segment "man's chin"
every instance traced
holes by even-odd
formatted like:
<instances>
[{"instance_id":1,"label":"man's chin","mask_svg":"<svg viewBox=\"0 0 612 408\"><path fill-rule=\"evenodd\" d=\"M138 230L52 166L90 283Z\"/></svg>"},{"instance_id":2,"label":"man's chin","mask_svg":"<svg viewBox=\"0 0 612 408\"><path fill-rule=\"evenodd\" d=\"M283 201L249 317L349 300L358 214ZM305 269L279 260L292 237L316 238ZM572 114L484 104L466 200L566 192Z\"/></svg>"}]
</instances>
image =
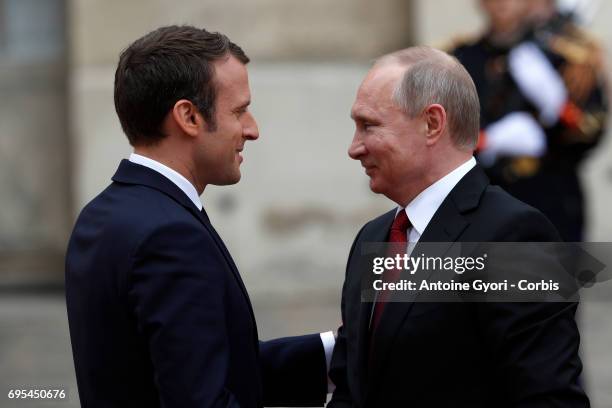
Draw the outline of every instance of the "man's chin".
<instances>
[{"instance_id":1,"label":"man's chin","mask_svg":"<svg viewBox=\"0 0 612 408\"><path fill-rule=\"evenodd\" d=\"M241 173L239 170L237 173L230 175L227 177L223 179L216 182L212 183L211 184L219 186L231 185L236 184L241 180Z\"/></svg>"},{"instance_id":2,"label":"man's chin","mask_svg":"<svg viewBox=\"0 0 612 408\"><path fill-rule=\"evenodd\" d=\"M369 185L371 191L377 194L382 194L384 191L380 185L374 178L370 178Z\"/></svg>"}]
</instances>

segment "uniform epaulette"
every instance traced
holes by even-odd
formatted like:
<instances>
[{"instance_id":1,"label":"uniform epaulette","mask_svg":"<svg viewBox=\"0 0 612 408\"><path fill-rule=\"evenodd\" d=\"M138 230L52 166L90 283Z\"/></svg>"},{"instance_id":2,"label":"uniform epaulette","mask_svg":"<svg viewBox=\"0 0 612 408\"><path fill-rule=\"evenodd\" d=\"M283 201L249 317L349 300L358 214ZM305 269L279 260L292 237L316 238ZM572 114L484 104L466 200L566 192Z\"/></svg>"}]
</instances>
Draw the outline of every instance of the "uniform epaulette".
<instances>
[{"instance_id":1,"label":"uniform epaulette","mask_svg":"<svg viewBox=\"0 0 612 408\"><path fill-rule=\"evenodd\" d=\"M602 60L603 50L598 40L593 36L577 26L572 24L567 27L560 33L554 34L549 41L549 45L552 51L556 53L571 63L580 64L592 64Z\"/></svg>"},{"instance_id":2,"label":"uniform epaulette","mask_svg":"<svg viewBox=\"0 0 612 408\"><path fill-rule=\"evenodd\" d=\"M600 47L600 42L598 38L586 30L579 26L575 24L566 24L565 27L564 34L574 39L579 42L586 44L590 44L591 46Z\"/></svg>"}]
</instances>

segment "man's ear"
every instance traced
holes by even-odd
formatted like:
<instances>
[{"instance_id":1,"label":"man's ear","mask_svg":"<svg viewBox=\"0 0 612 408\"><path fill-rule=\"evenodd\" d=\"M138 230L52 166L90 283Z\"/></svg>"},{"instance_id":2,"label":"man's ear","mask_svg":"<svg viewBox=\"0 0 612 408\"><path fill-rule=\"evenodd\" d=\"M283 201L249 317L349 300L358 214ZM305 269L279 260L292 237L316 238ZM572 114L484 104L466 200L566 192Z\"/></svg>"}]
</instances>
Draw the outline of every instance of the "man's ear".
<instances>
[{"instance_id":1,"label":"man's ear","mask_svg":"<svg viewBox=\"0 0 612 408\"><path fill-rule=\"evenodd\" d=\"M428 106L427 106L423 112L423 116L426 124L426 129L427 145L430 146L435 144L446 130L447 124L447 117L446 112L443 106L439 104L433 104Z\"/></svg>"},{"instance_id":2,"label":"man's ear","mask_svg":"<svg viewBox=\"0 0 612 408\"><path fill-rule=\"evenodd\" d=\"M196 107L190 100L182 99L175 103L171 112L171 116L176 125L186 134L193 137L197 136L204 125L204 120L198 109Z\"/></svg>"}]
</instances>

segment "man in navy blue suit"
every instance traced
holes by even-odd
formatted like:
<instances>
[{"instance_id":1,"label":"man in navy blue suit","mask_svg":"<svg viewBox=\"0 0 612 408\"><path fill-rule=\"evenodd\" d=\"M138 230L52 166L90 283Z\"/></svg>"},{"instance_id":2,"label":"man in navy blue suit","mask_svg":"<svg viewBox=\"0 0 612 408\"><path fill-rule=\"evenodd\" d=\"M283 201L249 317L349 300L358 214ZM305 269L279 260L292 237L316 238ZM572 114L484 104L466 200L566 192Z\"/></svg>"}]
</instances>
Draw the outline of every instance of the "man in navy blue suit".
<instances>
[{"instance_id":1,"label":"man in navy blue suit","mask_svg":"<svg viewBox=\"0 0 612 408\"><path fill-rule=\"evenodd\" d=\"M250 94L246 64L250 61L241 48L221 34L186 26L172 26L158 29L135 41L121 54L115 77L115 107L124 131L135 151L128 160L122 161L109 186L83 209L74 227L66 257L66 292L68 317L80 399L83 407L253 407L285 405L302 406L323 405L326 395L326 352L322 342L329 343L329 334L318 334L260 342L249 297L231 256L212 225L199 198L207 185L227 185L239 182L244 142L258 139L258 126L249 110Z\"/></svg>"}]
</instances>

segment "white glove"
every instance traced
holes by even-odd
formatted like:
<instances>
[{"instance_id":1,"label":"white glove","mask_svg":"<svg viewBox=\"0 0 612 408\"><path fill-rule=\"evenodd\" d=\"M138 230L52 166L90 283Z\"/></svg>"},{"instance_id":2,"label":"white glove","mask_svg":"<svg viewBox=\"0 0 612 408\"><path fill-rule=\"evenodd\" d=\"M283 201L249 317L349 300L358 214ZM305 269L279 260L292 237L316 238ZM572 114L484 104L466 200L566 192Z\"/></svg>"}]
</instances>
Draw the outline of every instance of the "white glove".
<instances>
[{"instance_id":1,"label":"white glove","mask_svg":"<svg viewBox=\"0 0 612 408\"><path fill-rule=\"evenodd\" d=\"M597 13L601 6L601 0L557 0L557 9L563 14L571 14L573 18L579 25L584 26L590 25L596 17Z\"/></svg>"},{"instance_id":2,"label":"white glove","mask_svg":"<svg viewBox=\"0 0 612 408\"><path fill-rule=\"evenodd\" d=\"M540 119L545 126L551 126L557 122L568 97L566 88L562 78L538 46L531 42L524 42L511 50L508 57L509 71L523 94L540 112Z\"/></svg>"},{"instance_id":3,"label":"white glove","mask_svg":"<svg viewBox=\"0 0 612 408\"><path fill-rule=\"evenodd\" d=\"M490 125L485 129L486 141L485 147L478 155L480 163L486 167L492 166L498 156L520 156L541 157L546 151L546 136L543 130L537 121L529 114L525 112L514 112L507 115Z\"/></svg>"}]
</instances>

